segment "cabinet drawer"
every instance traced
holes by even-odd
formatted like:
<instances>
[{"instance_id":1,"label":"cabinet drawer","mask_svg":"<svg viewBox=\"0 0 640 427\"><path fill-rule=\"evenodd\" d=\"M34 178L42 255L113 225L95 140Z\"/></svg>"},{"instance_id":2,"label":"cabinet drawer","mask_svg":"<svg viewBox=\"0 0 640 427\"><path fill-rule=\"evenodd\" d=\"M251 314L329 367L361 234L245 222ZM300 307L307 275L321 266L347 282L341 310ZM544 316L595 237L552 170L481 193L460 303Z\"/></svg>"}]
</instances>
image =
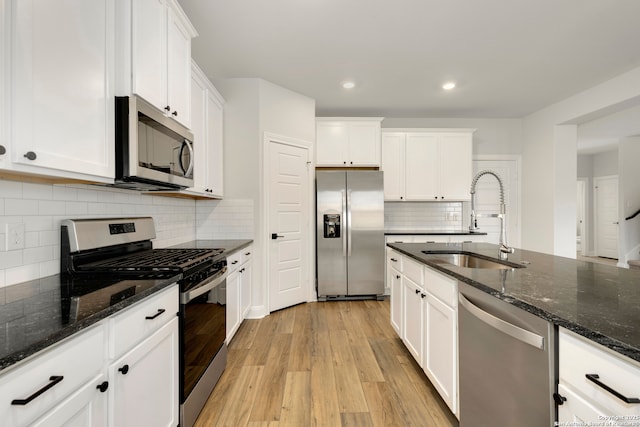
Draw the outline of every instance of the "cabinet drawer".
<instances>
[{"instance_id":1,"label":"cabinet drawer","mask_svg":"<svg viewBox=\"0 0 640 427\"><path fill-rule=\"evenodd\" d=\"M58 405L68 396L100 373L104 365L106 354L105 343L106 339L105 322L101 322L97 325L62 342L50 350L46 350L32 359L27 360L0 377L0 389L3 397L0 401L0 418L3 426L23 426L29 424L52 408ZM16 399L26 400L47 386L51 387L24 405L12 405L12 401Z\"/></svg>"},{"instance_id":2,"label":"cabinet drawer","mask_svg":"<svg viewBox=\"0 0 640 427\"><path fill-rule=\"evenodd\" d=\"M238 268L242 263L243 251L237 251L227 257L226 261L227 261L228 274L230 274L237 270Z\"/></svg>"},{"instance_id":3,"label":"cabinet drawer","mask_svg":"<svg viewBox=\"0 0 640 427\"><path fill-rule=\"evenodd\" d=\"M129 349L160 328L175 317L179 310L179 301L178 286L175 285L149 298L142 301L110 319L111 329L109 352L109 357L114 358L119 356Z\"/></svg>"},{"instance_id":4,"label":"cabinet drawer","mask_svg":"<svg viewBox=\"0 0 640 427\"><path fill-rule=\"evenodd\" d=\"M457 295L457 281L441 274L428 267L424 267L424 288L443 302L451 307L456 307Z\"/></svg>"},{"instance_id":5,"label":"cabinet drawer","mask_svg":"<svg viewBox=\"0 0 640 427\"><path fill-rule=\"evenodd\" d=\"M626 403L604 388L589 380L586 376L594 374L598 376L597 380L626 397L640 399L640 366L626 358L613 354L601 346L566 330L560 328L559 347L559 368L560 382L569 386L590 401L596 402L610 415L640 415L640 403L634 404Z\"/></svg>"},{"instance_id":6,"label":"cabinet drawer","mask_svg":"<svg viewBox=\"0 0 640 427\"><path fill-rule=\"evenodd\" d=\"M402 262L403 274L414 282L418 285L423 286L423 264L417 262L407 257L403 257Z\"/></svg>"},{"instance_id":7,"label":"cabinet drawer","mask_svg":"<svg viewBox=\"0 0 640 427\"><path fill-rule=\"evenodd\" d=\"M246 262L251 259L252 253L253 251L252 246L249 246L237 252L241 254L240 264L244 264Z\"/></svg>"},{"instance_id":8,"label":"cabinet drawer","mask_svg":"<svg viewBox=\"0 0 640 427\"><path fill-rule=\"evenodd\" d=\"M402 259L403 257L397 252L390 248L387 248L387 264L399 272L402 272Z\"/></svg>"}]
</instances>

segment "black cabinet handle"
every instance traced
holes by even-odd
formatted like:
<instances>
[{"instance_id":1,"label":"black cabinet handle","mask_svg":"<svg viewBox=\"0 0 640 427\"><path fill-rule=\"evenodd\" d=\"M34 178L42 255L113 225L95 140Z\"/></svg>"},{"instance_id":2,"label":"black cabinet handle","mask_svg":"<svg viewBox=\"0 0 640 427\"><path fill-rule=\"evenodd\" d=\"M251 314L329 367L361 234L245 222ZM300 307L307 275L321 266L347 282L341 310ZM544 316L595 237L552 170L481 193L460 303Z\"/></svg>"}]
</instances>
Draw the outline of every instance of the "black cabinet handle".
<instances>
[{"instance_id":1,"label":"black cabinet handle","mask_svg":"<svg viewBox=\"0 0 640 427\"><path fill-rule=\"evenodd\" d=\"M99 391L103 393L107 390L109 385L108 381L104 381L104 382L100 384L96 387Z\"/></svg>"},{"instance_id":2,"label":"black cabinet handle","mask_svg":"<svg viewBox=\"0 0 640 427\"><path fill-rule=\"evenodd\" d=\"M563 396L558 393L554 393L553 396L553 398L556 404L559 406L563 405L567 400L567 398Z\"/></svg>"},{"instance_id":3,"label":"black cabinet handle","mask_svg":"<svg viewBox=\"0 0 640 427\"><path fill-rule=\"evenodd\" d=\"M399 279L402 277L400 275L396 275L396 278Z\"/></svg>"},{"instance_id":4,"label":"black cabinet handle","mask_svg":"<svg viewBox=\"0 0 640 427\"><path fill-rule=\"evenodd\" d=\"M6 150L4 146L2 145L0 145L0 155L4 155L6 152Z\"/></svg>"},{"instance_id":5,"label":"black cabinet handle","mask_svg":"<svg viewBox=\"0 0 640 427\"><path fill-rule=\"evenodd\" d=\"M12 400L11 405L26 405L62 381L64 377L62 376L49 376L49 383L41 388L25 399L16 399Z\"/></svg>"},{"instance_id":6,"label":"black cabinet handle","mask_svg":"<svg viewBox=\"0 0 640 427\"><path fill-rule=\"evenodd\" d=\"M391 258L389 259L393 262L397 262L397 259L393 258Z\"/></svg>"},{"instance_id":7,"label":"black cabinet handle","mask_svg":"<svg viewBox=\"0 0 640 427\"><path fill-rule=\"evenodd\" d=\"M235 260L230 264L234 265L238 263L238 262L239 261Z\"/></svg>"},{"instance_id":8,"label":"black cabinet handle","mask_svg":"<svg viewBox=\"0 0 640 427\"><path fill-rule=\"evenodd\" d=\"M640 404L640 398L627 397L600 381L599 380L599 374L585 374L586 378L605 390L612 394L618 398L626 403L631 404Z\"/></svg>"},{"instance_id":9,"label":"black cabinet handle","mask_svg":"<svg viewBox=\"0 0 640 427\"><path fill-rule=\"evenodd\" d=\"M32 151L30 151L25 154L24 153L24 157L28 159L28 160L32 160L32 161L36 159L37 157L36 153Z\"/></svg>"},{"instance_id":10,"label":"black cabinet handle","mask_svg":"<svg viewBox=\"0 0 640 427\"><path fill-rule=\"evenodd\" d=\"M129 365L127 364L125 364L125 365L118 369L118 371L125 375L128 373L129 369Z\"/></svg>"},{"instance_id":11,"label":"black cabinet handle","mask_svg":"<svg viewBox=\"0 0 640 427\"><path fill-rule=\"evenodd\" d=\"M173 111L171 114L175 117L179 116L178 115L178 112L177 111Z\"/></svg>"},{"instance_id":12,"label":"black cabinet handle","mask_svg":"<svg viewBox=\"0 0 640 427\"><path fill-rule=\"evenodd\" d=\"M241 273L243 273L245 270L245 268L243 268L238 271Z\"/></svg>"},{"instance_id":13,"label":"black cabinet handle","mask_svg":"<svg viewBox=\"0 0 640 427\"><path fill-rule=\"evenodd\" d=\"M251 255L251 252L247 252L246 254L245 252L245 256L247 256Z\"/></svg>"},{"instance_id":14,"label":"black cabinet handle","mask_svg":"<svg viewBox=\"0 0 640 427\"><path fill-rule=\"evenodd\" d=\"M157 313L155 315L151 316L146 316L145 319L150 320L152 320L156 318L162 314L167 310L163 309L158 309Z\"/></svg>"},{"instance_id":15,"label":"black cabinet handle","mask_svg":"<svg viewBox=\"0 0 640 427\"><path fill-rule=\"evenodd\" d=\"M170 111L171 109L172 108L168 105L164 107L165 112L166 111Z\"/></svg>"},{"instance_id":16,"label":"black cabinet handle","mask_svg":"<svg viewBox=\"0 0 640 427\"><path fill-rule=\"evenodd\" d=\"M415 291L415 294L419 294L420 292L419 288L418 290L417 288Z\"/></svg>"},{"instance_id":17,"label":"black cabinet handle","mask_svg":"<svg viewBox=\"0 0 640 427\"><path fill-rule=\"evenodd\" d=\"M422 293L421 292L421 297L423 300L426 296L426 294Z\"/></svg>"}]
</instances>

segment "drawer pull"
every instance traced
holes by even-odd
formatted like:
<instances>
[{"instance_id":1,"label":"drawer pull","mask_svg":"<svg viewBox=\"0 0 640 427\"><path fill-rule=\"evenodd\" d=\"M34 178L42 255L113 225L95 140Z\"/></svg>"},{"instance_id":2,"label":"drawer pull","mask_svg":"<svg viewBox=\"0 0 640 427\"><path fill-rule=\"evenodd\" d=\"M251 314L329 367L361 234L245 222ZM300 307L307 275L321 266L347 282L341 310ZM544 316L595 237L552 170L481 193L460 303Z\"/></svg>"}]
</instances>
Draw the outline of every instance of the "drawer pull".
<instances>
[{"instance_id":1,"label":"drawer pull","mask_svg":"<svg viewBox=\"0 0 640 427\"><path fill-rule=\"evenodd\" d=\"M245 252L245 256L247 256L251 255L251 252L247 252L246 254Z\"/></svg>"},{"instance_id":2,"label":"drawer pull","mask_svg":"<svg viewBox=\"0 0 640 427\"><path fill-rule=\"evenodd\" d=\"M157 313L155 315L151 316L146 316L145 319L150 320L152 320L156 318L162 314L167 310L163 309L158 309Z\"/></svg>"},{"instance_id":3,"label":"drawer pull","mask_svg":"<svg viewBox=\"0 0 640 427\"><path fill-rule=\"evenodd\" d=\"M627 397L618 392L600 381L599 380L599 374L585 374L586 378L605 390L612 394L618 398L626 403L631 404L640 404L640 398L633 398Z\"/></svg>"},{"instance_id":4,"label":"drawer pull","mask_svg":"<svg viewBox=\"0 0 640 427\"><path fill-rule=\"evenodd\" d=\"M100 384L96 387L99 391L103 393L107 390L109 385L108 381L104 381L104 382Z\"/></svg>"},{"instance_id":5,"label":"drawer pull","mask_svg":"<svg viewBox=\"0 0 640 427\"><path fill-rule=\"evenodd\" d=\"M421 291L418 289L416 289L415 292L415 294L419 294Z\"/></svg>"},{"instance_id":6,"label":"drawer pull","mask_svg":"<svg viewBox=\"0 0 640 427\"><path fill-rule=\"evenodd\" d=\"M234 265L238 263L238 262L239 261L235 260L230 264Z\"/></svg>"},{"instance_id":7,"label":"drawer pull","mask_svg":"<svg viewBox=\"0 0 640 427\"><path fill-rule=\"evenodd\" d=\"M127 363L117 370L123 374L121 375L126 375L128 373L129 369L129 365Z\"/></svg>"},{"instance_id":8,"label":"drawer pull","mask_svg":"<svg viewBox=\"0 0 640 427\"><path fill-rule=\"evenodd\" d=\"M62 376L49 376L49 383L25 399L15 399L10 403L13 405L26 405L62 381L64 377Z\"/></svg>"},{"instance_id":9,"label":"drawer pull","mask_svg":"<svg viewBox=\"0 0 640 427\"><path fill-rule=\"evenodd\" d=\"M389 259L393 262L397 262L397 259L393 258L391 258Z\"/></svg>"}]
</instances>

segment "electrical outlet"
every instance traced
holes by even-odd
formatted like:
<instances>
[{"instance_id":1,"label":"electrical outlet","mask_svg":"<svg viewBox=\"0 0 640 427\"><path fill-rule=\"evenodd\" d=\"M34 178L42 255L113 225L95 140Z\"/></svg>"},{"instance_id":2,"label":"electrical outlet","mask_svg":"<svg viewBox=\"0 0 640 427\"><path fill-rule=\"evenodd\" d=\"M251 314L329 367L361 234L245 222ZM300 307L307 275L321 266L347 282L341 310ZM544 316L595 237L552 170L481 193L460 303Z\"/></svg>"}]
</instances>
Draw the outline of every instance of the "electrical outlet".
<instances>
[{"instance_id":1,"label":"electrical outlet","mask_svg":"<svg viewBox=\"0 0 640 427\"><path fill-rule=\"evenodd\" d=\"M23 249L25 245L25 229L24 224L20 223L13 224L7 224L5 233L6 239L6 247L8 251L14 250Z\"/></svg>"}]
</instances>

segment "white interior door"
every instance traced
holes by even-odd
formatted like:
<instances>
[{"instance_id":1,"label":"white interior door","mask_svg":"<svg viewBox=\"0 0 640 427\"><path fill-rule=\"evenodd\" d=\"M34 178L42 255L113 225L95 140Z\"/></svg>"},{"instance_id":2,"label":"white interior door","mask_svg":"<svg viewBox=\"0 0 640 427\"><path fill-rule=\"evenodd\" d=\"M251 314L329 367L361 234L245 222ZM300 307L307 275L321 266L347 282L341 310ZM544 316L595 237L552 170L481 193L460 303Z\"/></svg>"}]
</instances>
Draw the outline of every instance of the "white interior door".
<instances>
[{"instance_id":1,"label":"white interior door","mask_svg":"<svg viewBox=\"0 0 640 427\"><path fill-rule=\"evenodd\" d=\"M594 178L595 227L596 243L596 256L618 259L618 226L619 222L618 213L618 176L609 176L607 177L598 177Z\"/></svg>"},{"instance_id":2,"label":"white interior door","mask_svg":"<svg viewBox=\"0 0 640 427\"><path fill-rule=\"evenodd\" d=\"M269 192L269 217L268 221L270 233L268 264L270 279L269 310L273 311L307 301L311 292L310 266L310 257L311 239L310 222L314 217L311 211L312 190L310 181L309 148L293 145L272 140L269 144L269 162L268 166Z\"/></svg>"},{"instance_id":3,"label":"white interior door","mask_svg":"<svg viewBox=\"0 0 640 427\"><path fill-rule=\"evenodd\" d=\"M520 231L519 160L514 158L497 159L491 158L478 158L473 161L473 176L483 170L490 170L496 172L501 178L503 182L506 210L507 244L516 248L520 247ZM475 206L477 213L498 213L500 204L499 195L499 183L493 176L483 176L477 183L476 189ZM500 227L500 219L482 217L477 220L480 231L488 233L486 241L495 244L499 243Z\"/></svg>"},{"instance_id":4,"label":"white interior door","mask_svg":"<svg viewBox=\"0 0 640 427\"><path fill-rule=\"evenodd\" d=\"M586 220L585 216L586 196L586 181L578 179L577 182L577 203L576 222L577 226L576 231L576 246L577 252L583 255L587 252L587 247L588 247L585 234L585 226Z\"/></svg>"}]
</instances>

